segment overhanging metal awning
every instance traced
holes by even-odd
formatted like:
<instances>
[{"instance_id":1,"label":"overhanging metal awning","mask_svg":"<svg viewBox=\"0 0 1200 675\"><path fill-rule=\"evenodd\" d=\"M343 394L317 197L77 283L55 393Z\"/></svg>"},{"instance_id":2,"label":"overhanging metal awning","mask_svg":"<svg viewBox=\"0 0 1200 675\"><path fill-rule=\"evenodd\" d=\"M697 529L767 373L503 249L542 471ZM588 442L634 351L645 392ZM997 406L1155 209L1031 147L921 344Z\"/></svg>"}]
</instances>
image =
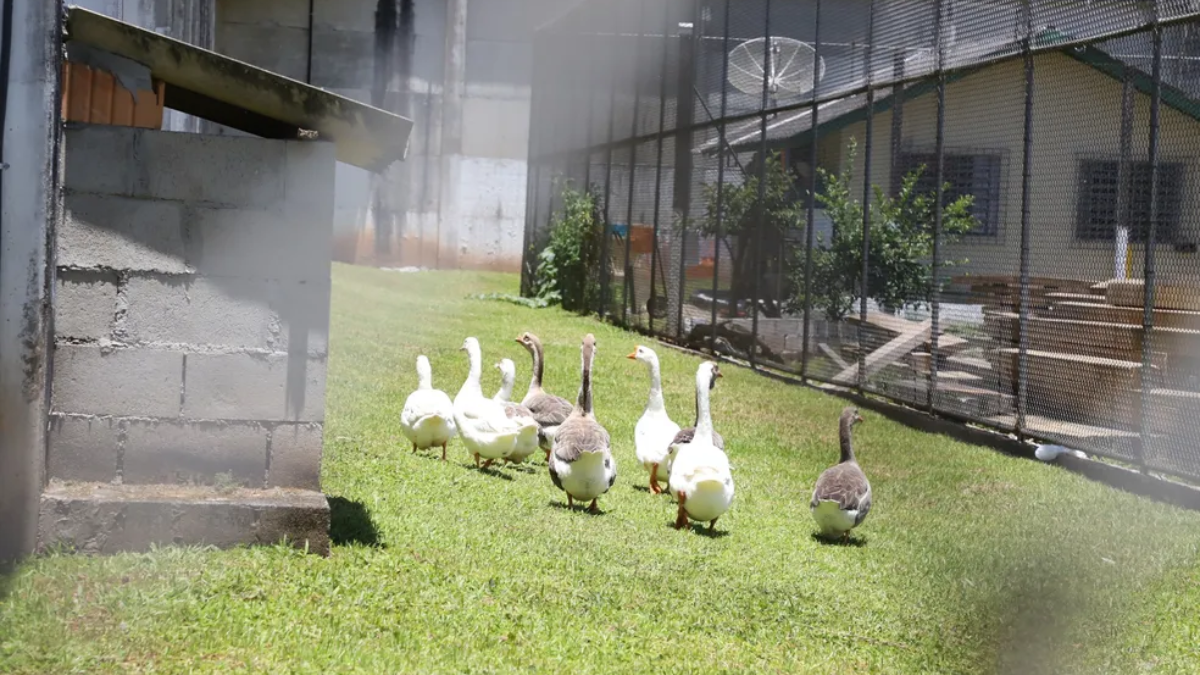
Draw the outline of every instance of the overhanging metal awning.
<instances>
[{"instance_id":1,"label":"overhanging metal awning","mask_svg":"<svg viewBox=\"0 0 1200 675\"><path fill-rule=\"evenodd\" d=\"M66 30L68 43L78 43L134 61L148 68L152 76L165 84L165 107L260 136L271 138L297 138L301 130L315 131L321 138L335 143L337 160L375 172L385 170L392 162L404 159L413 125L411 120L228 57L73 5L67 11Z\"/></svg>"}]
</instances>

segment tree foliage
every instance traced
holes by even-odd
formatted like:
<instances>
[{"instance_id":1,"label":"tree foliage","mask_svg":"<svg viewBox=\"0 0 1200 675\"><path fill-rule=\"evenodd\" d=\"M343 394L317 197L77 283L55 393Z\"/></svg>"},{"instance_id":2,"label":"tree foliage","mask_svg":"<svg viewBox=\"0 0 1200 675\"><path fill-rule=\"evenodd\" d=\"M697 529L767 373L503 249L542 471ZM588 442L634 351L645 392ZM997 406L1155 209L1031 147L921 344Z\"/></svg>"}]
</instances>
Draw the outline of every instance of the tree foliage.
<instances>
[{"instance_id":1,"label":"tree foliage","mask_svg":"<svg viewBox=\"0 0 1200 675\"><path fill-rule=\"evenodd\" d=\"M895 312L906 305L929 304L934 284L931 273L935 195L917 190L917 183L926 167L921 165L904 176L894 197L873 185L873 198L868 225L869 242L866 296L887 311ZM812 306L823 311L829 320L840 320L852 311L856 300L862 297L863 240L863 204L852 196L852 171L857 144L851 139L847 167L839 174L817 169L826 189L815 197L824 207L833 224L831 242L820 242L813 252ZM964 195L943 206L942 243L951 243L977 225L970 209L974 196ZM792 287L796 290L789 308L796 312L804 305L803 288L804 263L800 261L792 270ZM951 266L962 261L942 260L942 266Z\"/></svg>"},{"instance_id":2,"label":"tree foliage","mask_svg":"<svg viewBox=\"0 0 1200 675\"><path fill-rule=\"evenodd\" d=\"M598 306L600 298L599 272L601 268L601 250L603 227L596 212L597 198L591 189L580 190L567 181L561 184L562 209L552 216L547 246L537 256L538 263L533 282L532 295L551 304L561 304L565 310L586 312Z\"/></svg>"},{"instance_id":3,"label":"tree foliage","mask_svg":"<svg viewBox=\"0 0 1200 675\"><path fill-rule=\"evenodd\" d=\"M804 208L796 199L794 178L784 165L780 153L769 153L766 159L762 227L759 222L759 173L751 169L741 184L726 182L720 193L721 206L718 210L718 185L703 184L702 193L706 208L703 216L695 224L701 236L712 237L721 234L729 244L732 258L732 284L735 297L743 298L752 296L755 277L767 271L781 271L785 262L783 239L789 229L804 222ZM754 265L754 252L758 246L759 265Z\"/></svg>"}]
</instances>

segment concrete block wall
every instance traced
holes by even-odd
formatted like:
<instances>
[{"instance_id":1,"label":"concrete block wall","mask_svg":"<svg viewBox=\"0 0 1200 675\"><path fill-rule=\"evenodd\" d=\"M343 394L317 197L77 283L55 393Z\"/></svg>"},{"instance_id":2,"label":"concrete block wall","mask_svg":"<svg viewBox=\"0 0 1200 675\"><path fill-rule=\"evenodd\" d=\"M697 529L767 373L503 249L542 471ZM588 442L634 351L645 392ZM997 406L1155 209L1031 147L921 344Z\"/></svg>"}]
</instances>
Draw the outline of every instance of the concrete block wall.
<instances>
[{"instance_id":1,"label":"concrete block wall","mask_svg":"<svg viewBox=\"0 0 1200 675\"><path fill-rule=\"evenodd\" d=\"M48 467L50 479L123 484L182 484L319 489L327 346L335 162L332 144L86 126L65 131L64 215L57 241Z\"/></svg>"}]
</instances>

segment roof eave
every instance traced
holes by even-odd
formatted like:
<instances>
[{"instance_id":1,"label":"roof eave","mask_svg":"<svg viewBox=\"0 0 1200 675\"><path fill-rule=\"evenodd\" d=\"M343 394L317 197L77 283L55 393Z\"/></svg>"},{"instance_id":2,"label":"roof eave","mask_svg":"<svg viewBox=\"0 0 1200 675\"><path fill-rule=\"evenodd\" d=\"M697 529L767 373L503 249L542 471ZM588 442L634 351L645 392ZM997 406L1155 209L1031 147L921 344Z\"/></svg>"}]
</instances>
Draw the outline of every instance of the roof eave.
<instances>
[{"instance_id":1,"label":"roof eave","mask_svg":"<svg viewBox=\"0 0 1200 675\"><path fill-rule=\"evenodd\" d=\"M335 143L337 160L375 172L384 171L391 163L405 158L413 124L411 120L228 57L73 5L68 9L65 38L144 64L154 77L166 83L166 103L169 108L262 136L284 138L300 129L316 131L322 139Z\"/></svg>"}]
</instances>

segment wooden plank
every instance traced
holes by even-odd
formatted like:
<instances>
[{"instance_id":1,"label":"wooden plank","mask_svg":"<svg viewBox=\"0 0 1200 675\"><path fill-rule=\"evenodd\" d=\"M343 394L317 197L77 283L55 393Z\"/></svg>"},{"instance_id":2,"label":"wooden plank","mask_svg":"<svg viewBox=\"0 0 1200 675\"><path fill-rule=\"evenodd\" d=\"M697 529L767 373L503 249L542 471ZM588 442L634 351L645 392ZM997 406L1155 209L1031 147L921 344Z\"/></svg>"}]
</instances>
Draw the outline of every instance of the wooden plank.
<instances>
[{"instance_id":1,"label":"wooden plank","mask_svg":"<svg viewBox=\"0 0 1200 675\"><path fill-rule=\"evenodd\" d=\"M1087 293L1052 292L1045 295L1048 299L1056 301L1072 301L1096 304L1105 304L1106 300L1103 296Z\"/></svg>"},{"instance_id":2,"label":"wooden plank","mask_svg":"<svg viewBox=\"0 0 1200 675\"><path fill-rule=\"evenodd\" d=\"M1072 302L1063 302L1056 305L1052 314L1053 318L1062 319L1142 325L1143 311L1140 307L1099 306L1094 304ZM1156 309L1153 313L1156 328L1172 328L1194 330L1200 330L1200 312Z\"/></svg>"},{"instance_id":3,"label":"wooden plank","mask_svg":"<svg viewBox=\"0 0 1200 675\"><path fill-rule=\"evenodd\" d=\"M1140 325L1030 317L1028 324L1030 348L1035 350L1070 353L1132 361L1141 361L1143 329ZM1155 364L1166 368L1173 358L1193 354L1200 354L1200 331L1169 328L1155 330L1153 350ZM998 340L1014 346L1018 341L1019 317L1014 313L995 313L985 316L985 324Z\"/></svg>"},{"instance_id":4,"label":"wooden plank","mask_svg":"<svg viewBox=\"0 0 1200 675\"><path fill-rule=\"evenodd\" d=\"M836 366L844 370L851 367L837 352L826 343L819 343L818 347L820 351L834 362Z\"/></svg>"},{"instance_id":5,"label":"wooden plank","mask_svg":"<svg viewBox=\"0 0 1200 675\"><path fill-rule=\"evenodd\" d=\"M1070 422L1039 415L1026 415L1026 432L1052 437L1074 438L1082 440L1095 439L1130 439L1137 438L1139 434L1135 432L1093 425ZM1016 424L1016 417L1010 413L989 418L988 422L1000 428L1014 428Z\"/></svg>"},{"instance_id":6,"label":"wooden plank","mask_svg":"<svg viewBox=\"0 0 1200 675\"><path fill-rule=\"evenodd\" d=\"M1195 312L1200 311L1200 287L1160 283L1156 284L1154 303L1155 309L1187 311ZM1141 308L1145 305L1144 291L1145 293L1144 280L1123 280L1110 282L1106 289L1106 296L1109 303L1115 306Z\"/></svg>"},{"instance_id":7,"label":"wooden plank","mask_svg":"<svg viewBox=\"0 0 1200 675\"><path fill-rule=\"evenodd\" d=\"M881 347L867 355L864 360L864 378L869 378L876 372L900 359L924 342L929 339L932 325L932 320L927 320L917 323L909 323L909 329ZM859 369L859 363L852 366L845 368L832 379L834 383L850 383L854 382Z\"/></svg>"},{"instance_id":8,"label":"wooden plank","mask_svg":"<svg viewBox=\"0 0 1200 675\"><path fill-rule=\"evenodd\" d=\"M901 317L880 312L867 312L867 324L890 333L889 339L907 331L917 323ZM940 336L938 341L939 351L943 353L953 353L959 351L968 345L966 339L944 332ZM853 324L861 322L861 317L857 315L847 316L847 321Z\"/></svg>"}]
</instances>

